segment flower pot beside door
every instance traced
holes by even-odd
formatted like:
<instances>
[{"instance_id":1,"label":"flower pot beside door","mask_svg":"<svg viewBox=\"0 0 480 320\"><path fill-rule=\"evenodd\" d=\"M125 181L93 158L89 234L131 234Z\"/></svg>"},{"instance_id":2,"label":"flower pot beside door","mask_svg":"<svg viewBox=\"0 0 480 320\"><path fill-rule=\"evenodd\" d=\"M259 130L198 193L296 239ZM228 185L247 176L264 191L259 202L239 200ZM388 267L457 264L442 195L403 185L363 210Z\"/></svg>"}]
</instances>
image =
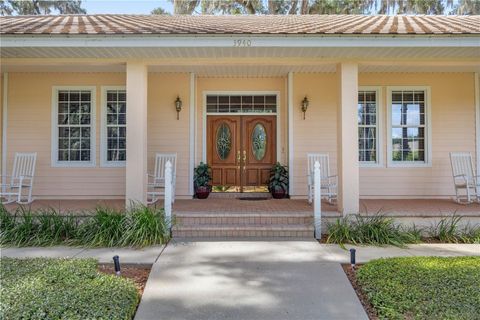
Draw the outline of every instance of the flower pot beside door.
<instances>
[{"instance_id":1,"label":"flower pot beside door","mask_svg":"<svg viewBox=\"0 0 480 320\"><path fill-rule=\"evenodd\" d=\"M278 161L272 168L270 172L270 178L268 187L274 199L284 199L287 195L289 183L288 174L288 169L286 166L282 166Z\"/></svg>"},{"instance_id":2,"label":"flower pot beside door","mask_svg":"<svg viewBox=\"0 0 480 320\"><path fill-rule=\"evenodd\" d=\"M195 197L199 199L207 199L211 191L211 187L210 183L211 179L211 169L209 165L202 162L195 168L194 177L194 181Z\"/></svg>"}]
</instances>

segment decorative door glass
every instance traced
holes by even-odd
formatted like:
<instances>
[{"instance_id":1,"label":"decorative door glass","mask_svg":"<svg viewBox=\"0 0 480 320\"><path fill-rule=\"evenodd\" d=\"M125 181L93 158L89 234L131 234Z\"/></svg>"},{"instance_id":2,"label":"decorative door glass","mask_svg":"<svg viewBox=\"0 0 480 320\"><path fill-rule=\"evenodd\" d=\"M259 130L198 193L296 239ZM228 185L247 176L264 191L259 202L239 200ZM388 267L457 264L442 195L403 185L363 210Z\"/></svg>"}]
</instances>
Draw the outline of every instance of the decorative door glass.
<instances>
[{"instance_id":1,"label":"decorative door glass","mask_svg":"<svg viewBox=\"0 0 480 320\"><path fill-rule=\"evenodd\" d=\"M224 160L229 156L232 145L231 136L231 131L227 123L223 123L218 127L216 135L216 147L218 155L221 160Z\"/></svg>"},{"instance_id":2,"label":"decorative door glass","mask_svg":"<svg viewBox=\"0 0 480 320\"><path fill-rule=\"evenodd\" d=\"M253 154L256 160L260 161L261 160L265 157L266 151L266 141L267 137L265 128L262 124L258 123L257 123L254 128L252 136L252 148Z\"/></svg>"}]
</instances>

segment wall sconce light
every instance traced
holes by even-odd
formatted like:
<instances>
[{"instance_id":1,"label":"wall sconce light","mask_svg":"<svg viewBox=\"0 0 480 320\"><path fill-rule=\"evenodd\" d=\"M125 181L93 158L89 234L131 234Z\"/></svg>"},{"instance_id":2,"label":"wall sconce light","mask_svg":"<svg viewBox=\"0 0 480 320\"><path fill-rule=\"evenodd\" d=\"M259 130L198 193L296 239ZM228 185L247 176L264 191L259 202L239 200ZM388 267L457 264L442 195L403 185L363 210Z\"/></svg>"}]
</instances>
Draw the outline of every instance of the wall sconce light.
<instances>
[{"instance_id":1,"label":"wall sconce light","mask_svg":"<svg viewBox=\"0 0 480 320\"><path fill-rule=\"evenodd\" d=\"M177 114L177 120L179 120L179 112L181 111L182 107L182 102L178 95L175 101L175 106Z\"/></svg>"},{"instance_id":2,"label":"wall sconce light","mask_svg":"<svg viewBox=\"0 0 480 320\"><path fill-rule=\"evenodd\" d=\"M301 109L303 113L303 118L305 121L305 114L307 110L309 105L309 101L306 96L305 96L303 100L302 99Z\"/></svg>"}]
</instances>

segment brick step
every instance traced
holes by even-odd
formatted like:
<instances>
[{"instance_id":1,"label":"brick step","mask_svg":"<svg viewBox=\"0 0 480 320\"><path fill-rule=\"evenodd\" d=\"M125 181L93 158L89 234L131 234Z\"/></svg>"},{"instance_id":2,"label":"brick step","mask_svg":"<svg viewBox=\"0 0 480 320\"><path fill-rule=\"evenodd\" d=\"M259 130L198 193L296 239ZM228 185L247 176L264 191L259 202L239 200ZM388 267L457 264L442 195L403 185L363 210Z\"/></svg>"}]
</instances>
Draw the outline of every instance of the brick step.
<instances>
[{"instance_id":1,"label":"brick step","mask_svg":"<svg viewBox=\"0 0 480 320\"><path fill-rule=\"evenodd\" d=\"M299 238L312 239L314 229L312 224L271 224L269 225L188 225L175 225L172 230L172 234L174 238L257 238Z\"/></svg>"},{"instance_id":2,"label":"brick step","mask_svg":"<svg viewBox=\"0 0 480 320\"><path fill-rule=\"evenodd\" d=\"M309 212L307 213L273 213L269 212L267 213L230 213L226 214L212 213L174 213L175 220L175 224L183 226L212 225L288 225L313 224L313 214Z\"/></svg>"}]
</instances>

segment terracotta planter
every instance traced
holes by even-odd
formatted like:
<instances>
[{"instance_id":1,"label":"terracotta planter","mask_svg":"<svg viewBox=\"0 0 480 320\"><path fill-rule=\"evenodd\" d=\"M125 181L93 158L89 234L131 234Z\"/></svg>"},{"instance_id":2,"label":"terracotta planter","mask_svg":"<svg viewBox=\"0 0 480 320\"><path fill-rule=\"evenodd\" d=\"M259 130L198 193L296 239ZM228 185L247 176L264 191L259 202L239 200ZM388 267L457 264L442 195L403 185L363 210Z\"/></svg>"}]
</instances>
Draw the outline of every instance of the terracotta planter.
<instances>
[{"instance_id":1,"label":"terracotta planter","mask_svg":"<svg viewBox=\"0 0 480 320\"><path fill-rule=\"evenodd\" d=\"M277 189L273 191L272 192L272 197L275 199L281 199L285 198L286 194L286 191L282 189Z\"/></svg>"},{"instance_id":2,"label":"terracotta planter","mask_svg":"<svg viewBox=\"0 0 480 320\"><path fill-rule=\"evenodd\" d=\"M210 188L206 187L198 187L196 191L196 197L199 199L204 199L208 198L208 197L210 193Z\"/></svg>"}]
</instances>

